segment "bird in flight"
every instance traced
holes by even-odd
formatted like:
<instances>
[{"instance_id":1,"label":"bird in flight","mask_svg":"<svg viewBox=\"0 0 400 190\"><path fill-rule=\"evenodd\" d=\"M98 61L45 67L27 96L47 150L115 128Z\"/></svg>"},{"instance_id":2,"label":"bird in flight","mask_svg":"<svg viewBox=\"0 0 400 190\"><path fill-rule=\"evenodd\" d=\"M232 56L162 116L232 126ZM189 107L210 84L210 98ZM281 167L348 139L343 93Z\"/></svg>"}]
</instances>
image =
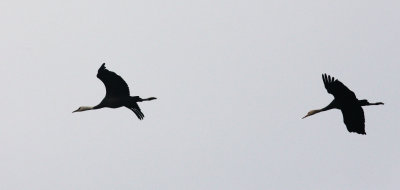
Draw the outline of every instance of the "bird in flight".
<instances>
[{"instance_id":1,"label":"bird in flight","mask_svg":"<svg viewBox=\"0 0 400 190\"><path fill-rule=\"evenodd\" d=\"M120 76L113 72L106 69L104 62L98 70L97 77L102 81L105 86L106 90L106 94L102 101L97 105L93 107L89 106L82 106L72 112L82 112L82 111L98 109L106 107L111 108L118 108L123 106L133 111L136 116L141 120L145 117L141 110L137 103L137 102L148 101L156 99L157 98L153 97L143 99L138 96L130 96L129 88L127 84Z\"/></svg>"},{"instance_id":2,"label":"bird in flight","mask_svg":"<svg viewBox=\"0 0 400 190\"><path fill-rule=\"evenodd\" d=\"M328 92L334 96L334 100L330 104L323 108L309 111L306 116L303 117L303 119L307 117L323 111L325 111L336 108L341 110L343 117L344 122L349 132L354 132L360 134L366 134L365 129L365 119L363 110L361 106L380 105L385 104L381 102L373 103L369 103L367 99L358 100L353 92L349 89L341 82L333 77L323 73L322 77L324 85Z\"/></svg>"}]
</instances>

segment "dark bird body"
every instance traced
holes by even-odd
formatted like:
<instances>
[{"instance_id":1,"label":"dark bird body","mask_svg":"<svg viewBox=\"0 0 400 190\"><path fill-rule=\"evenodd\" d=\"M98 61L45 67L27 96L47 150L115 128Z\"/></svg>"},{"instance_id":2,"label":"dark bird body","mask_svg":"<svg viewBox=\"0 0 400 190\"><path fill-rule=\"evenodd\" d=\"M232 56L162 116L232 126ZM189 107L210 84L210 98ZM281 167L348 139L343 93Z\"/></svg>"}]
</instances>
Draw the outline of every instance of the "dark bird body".
<instances>
[{"instance_id":1,"label":"dark bird body","mask_svg":"<svg viewBox=\"0 0 400 190\"><path fill-rule=\"evenodd\" d=\"M344 122L349 132L354 132L360 134L366 134L365 129L365 119L363 110L361 106L378 105L383 105L383 103L381 102L374 103L370 103L366 100L357 100L356 95L341 82L333 77L330 76L323 73L322 77L324 85L328 92L334 96L334 100L327 106L321 109L312 110L305 116L303 118L313 115L320 112L325 111L332 109L337 109L341 110L343 117Z\"/></svg>"},{"instance_id":2,"label":"dark bird body","mask_svg":"<svg viewBox=\"0 0 400 190\"><path fill-rule=\"evenodd\" d=\"M98 78L104 83L106 90L106 94L102 101L97 105L93 107L87 106L83 106L74 111L75 112L104 108L104 107L113 108L125 107L129 109L135 113L135 114L140 120L144 118L144 115L141 110L137 103L137 102L148 101L156 99L154 96L149 98L143 99L138 96L130 96L129 88L127 84L120 76L113 72L106 69L104 62L99 69L97 74L97 78Z\"/></svg>"}]
</instances>

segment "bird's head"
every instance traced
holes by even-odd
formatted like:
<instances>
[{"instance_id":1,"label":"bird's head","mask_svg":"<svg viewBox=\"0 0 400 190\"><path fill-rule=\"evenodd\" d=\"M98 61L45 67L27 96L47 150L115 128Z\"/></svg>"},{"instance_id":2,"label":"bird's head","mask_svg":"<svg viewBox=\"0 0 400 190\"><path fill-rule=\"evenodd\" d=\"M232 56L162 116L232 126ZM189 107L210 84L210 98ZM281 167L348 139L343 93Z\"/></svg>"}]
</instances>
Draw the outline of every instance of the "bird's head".
<instances>
[{"instance_id":1,"label":"bird's head","mask_svg":"<svg viewBox=\"0 0 400 190\"><path fill-rule=\"evenodd\" d=\"M82 106L80 107L76 110L71 113L77 112L80 112L93 109L93 107L86 106Z\"/></svg>"},{"instance_id":2,"label":"bird's head","mask_svg":"<svg viewBox=\"0 0 400 190\"><path fill-rule=\"evenodd\" d=\"M312 110L308 112L307 115L302 118L303 119L307 117L315 114L319 112L319 110Z\"/></svg>"}]
</instances>

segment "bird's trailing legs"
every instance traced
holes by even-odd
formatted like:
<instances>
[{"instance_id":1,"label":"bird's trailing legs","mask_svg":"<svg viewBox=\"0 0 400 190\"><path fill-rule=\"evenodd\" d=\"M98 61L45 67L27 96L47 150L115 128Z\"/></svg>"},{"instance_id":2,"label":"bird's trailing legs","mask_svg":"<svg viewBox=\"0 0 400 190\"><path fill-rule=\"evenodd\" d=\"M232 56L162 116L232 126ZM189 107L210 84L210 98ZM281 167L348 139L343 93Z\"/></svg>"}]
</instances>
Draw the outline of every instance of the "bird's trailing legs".
<instances>
[{"instance_id":1,"label":"bird's trailing legs","mask_svg":"<svg viewBox=\"0 0 400 190\"><path fill-rule=\"evenodd\" d=\"M149 98L141 99L141 101L149 101L157 99L156 97L151 97Z\"/></svg>"},{"instance_id":2,"label":"bird's trailing legs","mask_svg":"<svg viewBox=\"0 0 400 190\"><path fill-rule=\"evenodd\" d=\"M134 101L138 102L149 101L157 99L157 98L154 97L146 98L143 99L138 96L133 96L135 97L132 97Z\"/></svg>"},{"instance_id":3,"label":"bird's trailing legs","mask_svg":"<svg viewBox=\"0 0 400 190\"><path fill-rule=\"evenodd\" d=\"M379 102L373 103L368 102L368 100L364 99L363 100L359 100L359 104L362 106L378 105L384 105L384 103L383 102Z\"/></svg>"}]
</instances>

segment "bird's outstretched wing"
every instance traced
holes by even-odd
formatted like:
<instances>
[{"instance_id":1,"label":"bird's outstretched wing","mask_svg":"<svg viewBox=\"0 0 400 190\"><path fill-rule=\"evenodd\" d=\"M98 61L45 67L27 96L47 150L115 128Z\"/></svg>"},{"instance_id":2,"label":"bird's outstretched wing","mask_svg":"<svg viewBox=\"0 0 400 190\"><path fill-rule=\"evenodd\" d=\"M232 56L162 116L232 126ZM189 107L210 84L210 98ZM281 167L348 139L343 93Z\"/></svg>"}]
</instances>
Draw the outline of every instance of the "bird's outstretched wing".
<instances>
[{"instance_id":1,"label":"bird's outstretched wing","mask_svg":"<svg viewBox=\"0 0 400 190\"><path fill-rule=\"evenodd\" d=\"M140 108L137 103L131 103L127 108L134 112L137 117L141 120L144 118L144 114L142 113Z\"/></svg>"},{"instance_id":2,"label":"bird's outstretched wing","mask_svg":"<svg viewBox=\"0 0 400 190\"><path fill-rule=\"evenodd\" d=\"M104 83L106 90L106 97L115 97L128 96L130 95L129 88L127 84L120 76L113 72L106 69L105 64L104 62L99 69L97 74L97 78L98 78Z\"/></svg>"},{"instance_id":3,"label":"bird's outstretched wing","mask_svg":"<svg viewBox=\"0 0 400 190\"><path fill-rule=\"evenodd\" d=\"M365 134L365 119L363 110L357 99L355 94L341 82L333 77L323 73L322 77L325 87L329 93L334 96L338 106L342 113L344 122L349 132L355 132L361 134Z\"/></svg>"},{"instance_id":4,"label":"bird's outstretched wing","mask_svg":"<svg viewBox=\"0 0 400 190\"><path fill-rule=\"evenodd\" d=\"M363 109L362 110L361 106L349 105L351 106L345 106L345 108L341 109L342 115L343 115L343 119L348 131L351 132L355 132L359 134L366 134L365 129L365 119Z\"/></svg>"}]
</instances>

